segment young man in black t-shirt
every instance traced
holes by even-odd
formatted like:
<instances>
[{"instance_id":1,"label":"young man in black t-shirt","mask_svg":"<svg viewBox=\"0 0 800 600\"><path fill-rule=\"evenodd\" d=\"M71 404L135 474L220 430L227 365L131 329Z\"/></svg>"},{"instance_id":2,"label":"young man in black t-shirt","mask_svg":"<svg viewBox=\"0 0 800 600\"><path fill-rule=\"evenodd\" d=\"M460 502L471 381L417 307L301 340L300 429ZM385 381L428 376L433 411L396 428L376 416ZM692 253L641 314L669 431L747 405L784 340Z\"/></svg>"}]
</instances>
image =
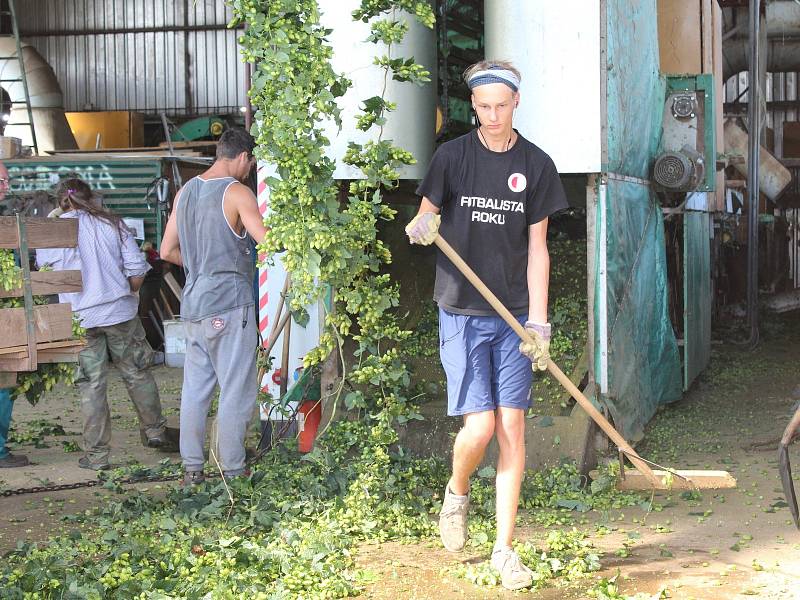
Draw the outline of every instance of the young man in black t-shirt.
<instances>
[{"instance_id":1,"label":"young man in black t-shirt","mask_svg":"<svg viewBox=\"0 0 800 600\"><path fill-rule=\"evenodd\" d=\"M468 134L443 144L433 156L427 175L416 192L423 197L419 212L406 228L411 243L432 244L439 232L535 338L535 344L520 344L520 339L442 252L438 253L434 297L440 309L440 355L447 376L448 414L463 416L463 426L455 440L452 475L447 486L440 519L440 534L446 549L459 552L466 543L470 477L479 464L490 441L496 434L500 451L497 469L497 538L491 562L501 573L503 586L514 590L532 585L532 574L511 547L525 458L525 411L529 407L532 369L546 369L551 329L547 319L549 256L546 243L548 216L568 206L555 165L548 155L513 129L513 112L519 102L520 73L509 62L484 61L469 68L465 74L479 126Z\"/></svg>"}]
</instances>

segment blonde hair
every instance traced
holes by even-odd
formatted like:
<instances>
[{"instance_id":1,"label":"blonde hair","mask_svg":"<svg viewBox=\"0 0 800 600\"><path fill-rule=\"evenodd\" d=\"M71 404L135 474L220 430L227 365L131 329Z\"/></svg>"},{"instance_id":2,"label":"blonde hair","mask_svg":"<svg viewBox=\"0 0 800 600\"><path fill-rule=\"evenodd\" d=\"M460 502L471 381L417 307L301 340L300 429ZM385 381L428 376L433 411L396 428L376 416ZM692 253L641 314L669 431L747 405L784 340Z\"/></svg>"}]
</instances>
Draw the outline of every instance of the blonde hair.
<instances>
[{"instance_id":1,"label":"blonde hair","mask_svg":"<svg viewBox=\"0 0 800 600\"><path fill-rule=\"evenodd\" d=\"M505 60L482 60L470 66L463 72L463 81L468 84L472 76L480 71L488 70L494 67L498 67L510 71L515 74L521 82L521 74L517 68L509 61Z\"/></svg>"}]
</instances>

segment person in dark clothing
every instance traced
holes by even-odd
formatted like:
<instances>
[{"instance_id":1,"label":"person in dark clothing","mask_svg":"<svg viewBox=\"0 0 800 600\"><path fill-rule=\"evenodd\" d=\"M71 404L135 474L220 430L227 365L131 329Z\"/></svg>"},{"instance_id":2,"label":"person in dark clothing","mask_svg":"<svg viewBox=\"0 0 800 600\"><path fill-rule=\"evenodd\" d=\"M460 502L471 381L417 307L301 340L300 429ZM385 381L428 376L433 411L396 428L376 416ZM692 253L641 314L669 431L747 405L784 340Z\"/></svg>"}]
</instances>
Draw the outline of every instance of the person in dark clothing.
<instances>
[{"instance_id":1,"label":"person in dark clothing","mask_svg":"<svg viewBox=\"0 0 800 600\"><path fill-rule=\"evenodd\" d=\"M499 448L497 471L497 538L491 561L501 574L504 587L515 590L532 585L532 574L511 547L525 460L525 411L529 408L532 369L546 369L551 329L547 319L549 260L546 240L548 216L568 206L558 174L551 157L513 129L514 110L520 101L520 73L509 62L483 61L467 69L464 79L472 91L472 104L479 126L467 134L443 144L434 154L427 174L416 192L422 197L419 212L406 228L411 243L432 244L440 232L535 339L535 344L520 344L520 339L442 252L438 254L434 298L439 307L441 358L447 378L448 414L462 416L463 426L455 440L452 471L440 516L440 536L446 549L459 552L468 540L467 517L469 505L469 478L480 463L489 442L496 435Z\"/></svg>"}]
</instances>

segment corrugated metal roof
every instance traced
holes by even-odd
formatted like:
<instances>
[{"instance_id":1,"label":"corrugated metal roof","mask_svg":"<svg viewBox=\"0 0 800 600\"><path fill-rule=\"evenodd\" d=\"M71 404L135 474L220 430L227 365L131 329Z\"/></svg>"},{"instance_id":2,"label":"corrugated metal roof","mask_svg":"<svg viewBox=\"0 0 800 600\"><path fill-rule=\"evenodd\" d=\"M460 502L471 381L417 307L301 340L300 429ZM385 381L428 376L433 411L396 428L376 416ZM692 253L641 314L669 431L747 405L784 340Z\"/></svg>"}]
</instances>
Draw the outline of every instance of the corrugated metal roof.
<instances>
[{"instance_id":1,"label":"corrugated metal roof","mask_svg":"<svg viewBox=\"0 0 800 600\"><path fill-rule=\"evenodd\" d=\"M24 39L36 47L54 69L64 93L66 110L132 110L155 114L162 111L172 114L204 114L236 111L245 102L244 67L240 60L236 41L240 31L226 29L233 13L223 0L172 1L168 0L28 0L20 15L20 27Z\"/></svg>"}]
</instances>

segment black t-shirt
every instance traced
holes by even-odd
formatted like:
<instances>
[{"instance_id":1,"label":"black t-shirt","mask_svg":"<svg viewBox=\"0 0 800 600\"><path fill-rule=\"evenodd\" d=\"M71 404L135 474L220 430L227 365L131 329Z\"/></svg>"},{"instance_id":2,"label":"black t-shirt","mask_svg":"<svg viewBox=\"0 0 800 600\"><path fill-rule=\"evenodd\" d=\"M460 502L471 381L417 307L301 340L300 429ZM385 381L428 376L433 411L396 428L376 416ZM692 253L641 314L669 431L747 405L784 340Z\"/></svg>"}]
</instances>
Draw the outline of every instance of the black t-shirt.
<instances>
[{"instance_id":1,"label":"black t-shirt","mask_svg":"<svg viewBox=\"0 0 800 600\"><path fill-rule=\"evenodd\" d=\"M527 266L529 226L569 206L553 160L542 150L520 135L512 148L504 152L493 152L484 147L478 137L476 129L465 135L445 143L435 152L426 176L417 189L417 194L426 197L441 210L440 233L511 312L517 316L528 312ZM438 253L434 299L441 307L453 313L484 316L497 314L443 253Z\"/></svg>"}]
</instances>

